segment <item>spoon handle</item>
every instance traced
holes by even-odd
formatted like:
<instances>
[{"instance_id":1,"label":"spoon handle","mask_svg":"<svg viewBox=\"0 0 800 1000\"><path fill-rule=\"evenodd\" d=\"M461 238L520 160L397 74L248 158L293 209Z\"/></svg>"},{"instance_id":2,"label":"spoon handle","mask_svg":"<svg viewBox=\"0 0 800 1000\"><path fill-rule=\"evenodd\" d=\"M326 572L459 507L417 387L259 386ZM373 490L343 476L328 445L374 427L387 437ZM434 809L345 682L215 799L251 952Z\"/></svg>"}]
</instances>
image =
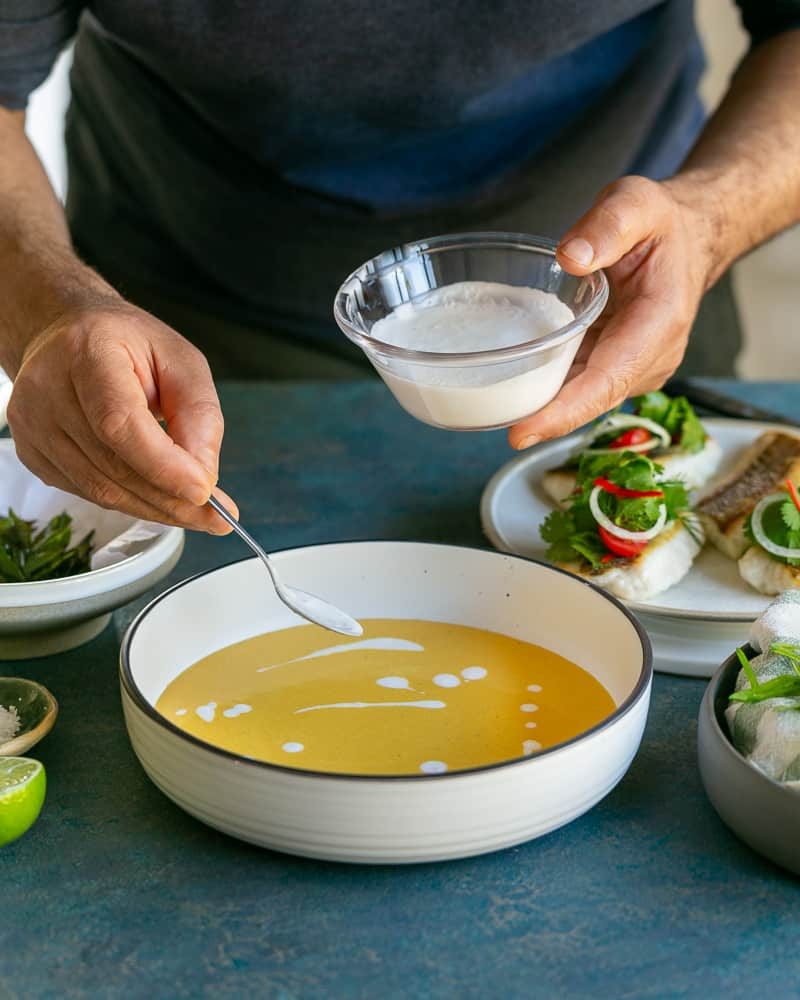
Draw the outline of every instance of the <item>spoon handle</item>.
<instances>
[{"instance_id":1,"label":"spoon handle","mask_svg":"<svg viewBox=\"0 0 800 1000\"><path fill-rule=\"evenodd\" d=\"M259 544L240 524L226 508L213 495L209 497L208 503L233 529L263 561L267 568L274 584L278 589L278 585L274 575L272 565L266 552Z\"/></svg>"}]
</instances>

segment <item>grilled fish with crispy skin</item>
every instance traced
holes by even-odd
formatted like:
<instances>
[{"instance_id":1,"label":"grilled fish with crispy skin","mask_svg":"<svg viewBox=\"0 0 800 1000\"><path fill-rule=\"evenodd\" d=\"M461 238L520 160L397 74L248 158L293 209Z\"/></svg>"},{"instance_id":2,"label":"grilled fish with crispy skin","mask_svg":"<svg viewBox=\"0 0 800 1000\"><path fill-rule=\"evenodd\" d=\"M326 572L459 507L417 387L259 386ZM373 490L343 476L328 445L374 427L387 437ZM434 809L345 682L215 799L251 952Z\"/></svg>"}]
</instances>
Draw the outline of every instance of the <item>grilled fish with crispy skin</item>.
<instances>
[{"instance_id":1,"label":"grilled fish with crispy skin","mask_svg":"<svg viewBox=\"0 0 800 1000\"><path fill-rule=\"evenodd\" d=\"M560 567L589 580L624 600L644 601L668 589L680 581L689 571L702 546L702 538L696 537L679 520L669 524L636 558L614 560L601 570L593 571L578 563L558 563Z\"/></svg>"},{"instance_id":2,"label":"grilled fish with crispy skin","mask_svg":"<svg viewBox=\"0 0 800 1000\"><path fill-rule=\"evenodd\" d=\"M770 431L763 434L743 453L731 471L699 501L695 509L706 531L706 535L725 555L738 560L749 546L743 530L747 519L760 499L780 488L787 478L797 481L800 477L800 437L789 433Z\"/></svg>"}]
</instances>

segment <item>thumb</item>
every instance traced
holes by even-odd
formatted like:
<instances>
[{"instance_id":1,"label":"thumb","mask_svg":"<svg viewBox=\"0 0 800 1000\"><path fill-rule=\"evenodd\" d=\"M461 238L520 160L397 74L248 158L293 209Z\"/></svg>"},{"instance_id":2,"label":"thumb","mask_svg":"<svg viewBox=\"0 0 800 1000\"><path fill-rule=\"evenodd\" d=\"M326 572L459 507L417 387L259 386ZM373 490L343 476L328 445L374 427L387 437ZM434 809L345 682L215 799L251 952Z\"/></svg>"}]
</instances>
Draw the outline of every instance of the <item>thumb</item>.
<instances>
[{"instance_id":1,"label":"thumb","mask_svg":"<svg viewBox=\"0 0 800 1000\"><path fill-rule=\"evenodd\" d=\"M222 412L210 369L204 355L181 337L171 347L168 358L156 358L158 376L160 409L172 439L199 462L208 472L211 486L216 484L219 472L219 459L224 427Z\"/></svg>"},{"instance_id":2,"label":"thumb","mask_svg":"<svg viewBox=\"0 0 800 1000\"><path fill-rule=\"evenodd\" d=\"M625 177L606 188L601 192L591 209L562 237L557 250L557 262L568 272L575 275L584 275L602 268L610 267L633 250L636 246L653 238L663 225L668 209L668 201L659 184L640 177Z\"/></svg>"}]
</instances>

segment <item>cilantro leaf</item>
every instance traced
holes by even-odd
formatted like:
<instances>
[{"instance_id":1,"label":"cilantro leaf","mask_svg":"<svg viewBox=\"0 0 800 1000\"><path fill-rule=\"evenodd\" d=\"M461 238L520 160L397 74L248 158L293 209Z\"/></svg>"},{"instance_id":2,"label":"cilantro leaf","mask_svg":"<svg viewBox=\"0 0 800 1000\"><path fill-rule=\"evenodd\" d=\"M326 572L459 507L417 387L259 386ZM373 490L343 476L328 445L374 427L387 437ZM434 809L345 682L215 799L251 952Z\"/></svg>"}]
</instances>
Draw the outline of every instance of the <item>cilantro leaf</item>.
<instances>
[{"instance_id":1,"label":"cilantro leaf","mask_svg":"<svg viewBox=\"0 0 800 1000\"><path fill-rule=\"evenodd\" d=\"M762 515L762 527L768 538L776 544L790 548L800 548L800 513L788 497L786 501L773 503L767 506ZM770 557L789 566L800 566L800 558L785 558L769 553ZM754 544L758 544L752 531L751 517L747 518L744 529L746 538ZM787 508L792 508L797 516L795 521L795 515ZM789 521L798 527L790 526Z\"/></svg>"},{"instance_id":2,"label":"cilantro leaf","mask_svg":"<svg viewBox=\"0 0 800 1000\"><path fill-rule=\"evenodd\" d=\"M791 499L789 499L780 505L780 513L785 526L791 531L800 531L800 512Z\"/></svg>"},{"instance_id":3,"label":"cilantro leaf","mask_svg":"<svg viewBox=\"0 0 800 1000\"><path fill-rule=\"evenodd\" d=\"M71 547L72 537L72 523L69 514L63 513L51 519L44 527L37 531L35 523L18 517L10 508L5 517L0 517L0 583L27 582L61 578L86 572L90 569L90 560L92 549L92 532L84 537L81 542Z\"/></svg>"},{"instance_id":4,"label":"cilantro leaf","mask_svg":"<svg viewBox=\"0 0 800 1000\"><path fill-rule=\"evenodd\" d=\"M670 407L670 399L666 394L660 391L654 391L638 397L635 397L632 401L635 412L640 416L663 425L664 420Z\"/></svg>"},{"instance_id":5,"label":"cilantro leaf","mask_svg":"<svg viewBox=\"0 0 800 1000\"><path fill-rule=\"evenodd\" d=\"M682 396L670 399L664 392L656 391L637 397L633 401L635 411L638 415L654 421L664 427L670 435L672 442L686 452L693 453L700 451L705 445L706 433L693 408L686 397Z\"/></svg>"}]
</instances>

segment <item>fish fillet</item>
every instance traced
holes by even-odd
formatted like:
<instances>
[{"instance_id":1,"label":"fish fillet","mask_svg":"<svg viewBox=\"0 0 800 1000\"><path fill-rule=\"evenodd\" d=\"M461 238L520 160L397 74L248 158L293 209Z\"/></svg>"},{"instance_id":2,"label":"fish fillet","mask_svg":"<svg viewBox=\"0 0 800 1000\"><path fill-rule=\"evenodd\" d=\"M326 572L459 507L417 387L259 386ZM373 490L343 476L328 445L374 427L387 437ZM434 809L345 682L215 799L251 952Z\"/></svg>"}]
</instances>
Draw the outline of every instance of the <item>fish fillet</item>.
<instances>
[{"instance_id":1,"label":"fish fillet","mask_svg":"<svg viewBox=\"0 0 800 1000\"><path fill-rule=\"evenodd\" d=\"M596 572L584 569L584 564L573 563L559 564L562 568L587 579L626 601L640 601L648 599L668 589L680 581L689 571L702 547L680 521L674 521L652 541L641 555L631 560L619 560L606 569Z\"/></svg>"},{"instance_id":2,"label":"fish fillet","mask_svg":"<svg viewBox=\"0 0 800 1000\"><path fill-rule=\"evenodd\" d=\"M696 509L709 539L725 554L734 559L740 558L748 546L744 531L746 520L760 499L780 488L786 478L800 480L800 437L783 432L765 432L740 456L733 469L700 500Z\"/></svg>"},{"instance_id":3,"label":"fish fillet","mask_svg":"<svg viewBox=\"0 0 800 1000\"><path fill-rule=\"evenodd\" d=\"M766 595L776 595L785 591L800 588L800 567L793 567L773 558L759 546L751 546L738 561L740 576L753 588Z\"/></svg>"}]
</instances>

